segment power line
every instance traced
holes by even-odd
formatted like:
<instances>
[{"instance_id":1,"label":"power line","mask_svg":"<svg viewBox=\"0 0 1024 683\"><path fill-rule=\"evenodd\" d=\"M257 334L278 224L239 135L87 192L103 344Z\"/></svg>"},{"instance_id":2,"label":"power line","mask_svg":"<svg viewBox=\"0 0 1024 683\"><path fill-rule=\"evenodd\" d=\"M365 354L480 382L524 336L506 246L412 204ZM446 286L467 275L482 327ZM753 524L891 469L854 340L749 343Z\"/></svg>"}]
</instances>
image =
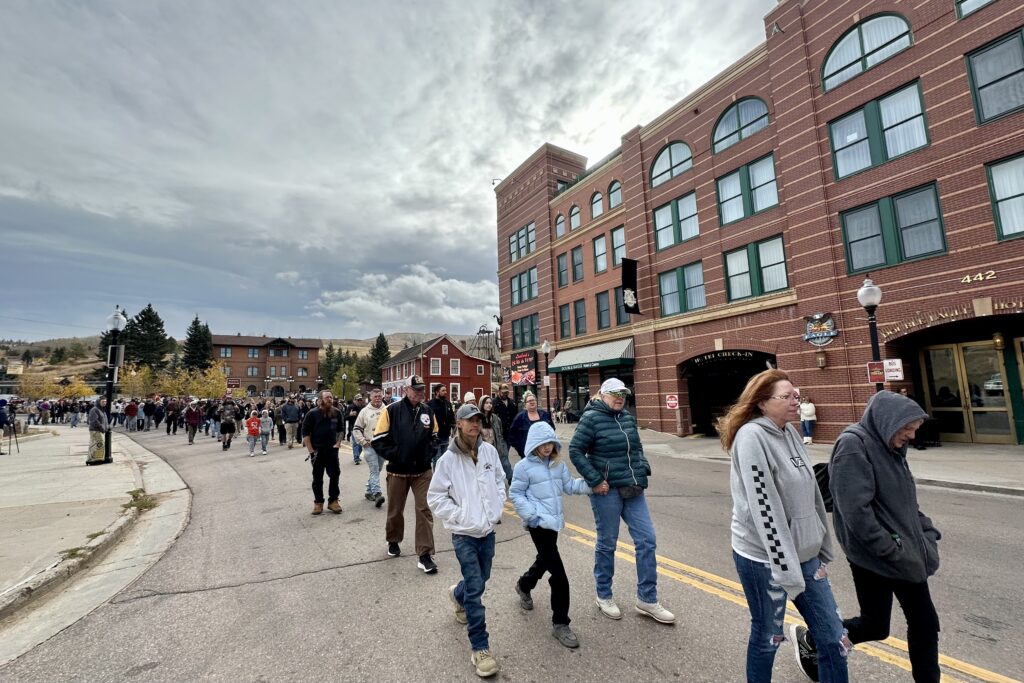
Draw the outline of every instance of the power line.
<instances>
[{"instance_id":1,"label":"power line","mask_svg":"<svg viewBox=\"0 0 1024 683\"><path fill-rule=\"evenodd\" d=\"M42 320L25 318L10 316L0 315L0 318L12 320L57 326L62 327L73 327L91 330L95 332L99 331L99 326L86 326L63 322L57 322Z\"/></svg>"}]
</instances>

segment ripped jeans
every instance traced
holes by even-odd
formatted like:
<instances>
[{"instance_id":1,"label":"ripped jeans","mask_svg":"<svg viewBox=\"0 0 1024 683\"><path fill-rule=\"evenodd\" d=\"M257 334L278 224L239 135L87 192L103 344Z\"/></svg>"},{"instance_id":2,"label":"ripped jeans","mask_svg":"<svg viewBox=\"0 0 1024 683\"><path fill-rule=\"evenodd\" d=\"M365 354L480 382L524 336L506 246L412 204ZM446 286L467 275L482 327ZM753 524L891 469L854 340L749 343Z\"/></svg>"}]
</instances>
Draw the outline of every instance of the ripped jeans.
<instances>
[{"instance_id":1,"label":"ripped jeans","mask_svg":"<svg viewBox=\"0 0 1024 683\"><path fill-rule=\"evenodd\" d=\"M784 624L787 596L784 590L772 582L771 570L768 564L751 560L733 552L734 561L747 600L751 618L751 630L748 642L746 670L748 683L770 683L772 676L772 668L778 646L784 641ZM817 557L800 564L806 588L793 602L803 617L818 649L819 680L823 683L847 683L848 679L846 656L848 648L843 644L844 630L841 618L827 578L819 579L814 578L821 564Z\"/></svg>"}]
</instances>

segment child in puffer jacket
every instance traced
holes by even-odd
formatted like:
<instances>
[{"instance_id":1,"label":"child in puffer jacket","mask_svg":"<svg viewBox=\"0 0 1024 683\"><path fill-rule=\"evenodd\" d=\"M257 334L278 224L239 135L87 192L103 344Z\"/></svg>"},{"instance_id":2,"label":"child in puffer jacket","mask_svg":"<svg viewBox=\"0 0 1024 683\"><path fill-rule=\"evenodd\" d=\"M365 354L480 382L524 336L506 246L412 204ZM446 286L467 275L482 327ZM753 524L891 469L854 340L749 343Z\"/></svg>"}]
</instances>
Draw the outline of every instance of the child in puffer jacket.
<instances>
[{"instance_id":1,"label":"child in puffer jacket","mask_svg":"<svg viewBox=\"0 0 1024 683\"><path fill-rule=\"evenodd\" d=\"M509 496L531 537L537 550L536 562L517 581L515 588L523 610L533 610L533 603L530 593L546 572L550 574L551 600L553 635L561 644L569 648L579 647L578 638L569 627L569 582L557 547L558 533L564 526L564 515L561 497L563 493L579 495L590 494L591 489L583 478L573 479L564 460L560 460L561 444L552 427L546 421L537 421L529 429L525 449L526 457L515 465Z\"/></svg>"}]
</instances>

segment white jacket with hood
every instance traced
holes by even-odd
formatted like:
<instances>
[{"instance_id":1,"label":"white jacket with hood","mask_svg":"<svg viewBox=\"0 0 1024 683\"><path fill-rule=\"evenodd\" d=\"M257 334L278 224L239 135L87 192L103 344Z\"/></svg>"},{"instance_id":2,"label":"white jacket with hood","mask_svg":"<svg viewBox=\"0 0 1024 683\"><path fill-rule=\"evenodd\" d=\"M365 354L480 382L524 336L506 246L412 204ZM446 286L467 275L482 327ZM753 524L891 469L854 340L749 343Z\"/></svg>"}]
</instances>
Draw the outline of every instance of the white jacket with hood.
<instances>
[{"instance_id":1,"label":"white jacket with hood","mask_svg":"<svg viewBox=\"0 0 1024 683\"><path fill-rule=\"evenodd\" d=\"M784 588L791 600L806 589L800 564L817 557L824 563L830 562L833 556L831 535L828 526L824 502L802 444L802 438L791 424L781 428L766 417L759 417L745 424L738 430L731 449L732 463L730 479L733 504L731 526L733 551L744 557L770 566L773 582Z\"/></svg>"},{"instance_id":2,"label":"white jacket with hood","mask_svg":"<svg viewBox=\"0 0 1024 683\"><path fill-rule=\"evenodd\" d=\"M500 462L497 451L493 446L478 438L476 462L458 447L458 438L453 438L448 449L437 462L427 494L427 503L435 515L440 518L445 528L455 534L483 538L492 533L496 524L501 518L506 499L505 474Z\"/></svg>"}]
</instances>

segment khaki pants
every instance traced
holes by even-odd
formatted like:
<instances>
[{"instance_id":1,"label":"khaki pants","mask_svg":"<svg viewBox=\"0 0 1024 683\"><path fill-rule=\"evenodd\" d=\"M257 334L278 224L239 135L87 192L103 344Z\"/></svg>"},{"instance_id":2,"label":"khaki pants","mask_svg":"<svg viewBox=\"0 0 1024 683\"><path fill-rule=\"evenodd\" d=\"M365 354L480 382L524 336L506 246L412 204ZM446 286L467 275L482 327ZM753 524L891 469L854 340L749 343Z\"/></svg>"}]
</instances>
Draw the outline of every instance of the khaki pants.
<instances>
[{"instance_id":1,"label":"khaki pants","mask_svg":"<svg viewBox=\"0 0 1024 683\"><path fill-rule=\"evenodd\" d=\"M404 537L404 511L409 490L413 492L415 504L415 534L416 552L418 556L434 553L433 517L426 500L432 473L429 469L425 473L408 475L404 474L387 473L386 479L387 497L386 542L401 543Z\"/></svg>"},{"instance_id":2,"label":"khaki pants","mask_svg":"<svg viewBox=\"0 0 1024 683\"><path fill-rule=\"evenodd\" d=\"M88 454L88 460L94 462L99 461L103 461L105 457L105 436L104 432L96 431L90 431L90 444Z\"/></svg>"},{"instance_id":3,"label":"khaki pants","mask_svg":"<svg viewBox=\"0 0 1024 683\"><path fill-rule=\"evenodd\" d=\"M293 422L285 423L285 431L286 435L285 440L289 448L293 447L295 440L297 425L298 423Z\"/></svg>"}]
</instances>

